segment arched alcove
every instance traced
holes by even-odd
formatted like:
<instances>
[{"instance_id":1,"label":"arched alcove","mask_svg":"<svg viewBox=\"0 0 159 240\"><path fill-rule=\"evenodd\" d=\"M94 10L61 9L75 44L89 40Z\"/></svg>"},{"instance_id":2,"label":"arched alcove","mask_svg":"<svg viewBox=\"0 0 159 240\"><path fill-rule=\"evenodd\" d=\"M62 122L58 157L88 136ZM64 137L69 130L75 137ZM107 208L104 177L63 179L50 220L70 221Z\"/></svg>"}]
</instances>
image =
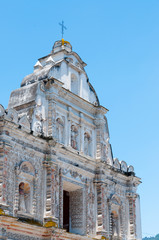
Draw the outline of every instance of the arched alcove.
<instances>
[{"instance_id":1,"label":"arched alcove","mask_svg":"<svg viewBox=\"0 0 159 240\"><path fill-rule=\"evenodd\" d=\"M63 143L64 143L64 122L61 118L57 118L56 121L56 137L58 142Z\"/></svg>"},{"instance_id":2,"label":"arched alcove","mask_svg":"<svg viewBox=\"0 0 159 240\"><path fill-rule=\"evenodd\" d=\"M111 221L112 235L112 239L119 237L119 216L117 212L118 211L113 210L111 213Z\"/></svg>"},{"instance_id":3,"label":"arched alcove","mask_svg":"<svg viewBox=\"0 0 159 240\"><path fill-rule=\"evenodd\" d=\"M92 156L92 141L90 133L86 132L84 134L84 153L87 155Z\"/></svg>"},{"instance_id":4,"label":"arched alcove","mask_svg":"<svg viewBox=\"0 0 159 240\"><path fill-rule=\"evenodd\" d=\"M110 206L110 229L111 239L114 240L120 239L121 233L120 228L121 230L121 201L119 197L115 194L113 194L110 198L109 202Z\"/></svg>"},{"instance_id":5,"label":"arched alcove","mask_svg":"<svg viewBox=\"0 0 159 240\"><path fill-rule=\"evenodd\" d=\"M78 138L78 127L76 125L72 124L71 129L71 147L77 150L79 149Z\"/></svg>"},{"instance_id":6,"label":"arched alcove","mask_svg":"<svg viewBox=\"0 0 159 240\"><path fill-rule=\"evenodd\" d=\"M20 211L24 213L30 213L31 211L31 199L30 184L25 182L20 182L19 187L19 211Z\"/></svg>"},{"instance_id":7,"label":"arched alcove","mask_svg":"<svg viewBox=\"0 0 159 240\"><path fill-rule=\"evenodd\" d=\"M16 214L24 215L29 215L29 216L35 213L35 207L33 203L33 202L36 203L35 196L35 170L33 166L30 162L26 161L21 161L23 162L15 167L16 183L15 196L15 200L14 209Z\"/></svg>"}]
</instances>

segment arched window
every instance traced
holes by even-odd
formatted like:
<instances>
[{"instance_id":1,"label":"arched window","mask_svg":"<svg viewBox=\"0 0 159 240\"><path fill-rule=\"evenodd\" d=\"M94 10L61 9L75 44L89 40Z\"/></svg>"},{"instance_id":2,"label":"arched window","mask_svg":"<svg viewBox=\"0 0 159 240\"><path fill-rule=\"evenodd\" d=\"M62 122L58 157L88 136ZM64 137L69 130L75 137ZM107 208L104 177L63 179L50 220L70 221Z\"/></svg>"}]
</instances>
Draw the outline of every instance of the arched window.
<instances>
[{"instance_id":1,"label":"arched window","mask_svg":"<svg viewBox=\"0 0 159 240\"><path fill-rule=\"evenodd\" d=\"M78 83L77 76L75 74L71 74L71 90L73 93L78 95L79 92L78 87Z\"/></svg>"},{"instance_id":2,"label":"arched window","mask_svg":"<svg viewBox=\"0 0 159 240\"><path fill-rule=\"evenodd\" d=\"M87 155L92 156L92 152L91 145L92 143L90 134L87 132L85 132L84 135L84 153Z\"/></svg>"},{"instance_id":3,"label":"arched window","mask_svg":"<svg viewBox=\"0 0 159 240\"><path fill-rule=\"evenodd\" d=\"M71 144L72 148L76 149L77 151L78 149L78 127L74 125L72 125L71 128Z\"/></svg>"},{"instance_id":4,"label":"arched window","mask_svg":"<svg viewBox=\"0 0 159 240\"><path fill-rule=\"evenodd\" d=\"M56 133L57 141L61 143L64 143L64 123L61 118L57 118L56 123Z\"/></svg>"},{"instance_id":5,"label":"arched window","mask_svg":"<svg viewBox=\"0 0 159 240\"><path fill-rule=\"evenodd\" d=\"M31 202L30 189L30 185L28 183L22 182L19 185L19 211L23 212L24 213L30 213Z\"/></svg>"}]
</instances>

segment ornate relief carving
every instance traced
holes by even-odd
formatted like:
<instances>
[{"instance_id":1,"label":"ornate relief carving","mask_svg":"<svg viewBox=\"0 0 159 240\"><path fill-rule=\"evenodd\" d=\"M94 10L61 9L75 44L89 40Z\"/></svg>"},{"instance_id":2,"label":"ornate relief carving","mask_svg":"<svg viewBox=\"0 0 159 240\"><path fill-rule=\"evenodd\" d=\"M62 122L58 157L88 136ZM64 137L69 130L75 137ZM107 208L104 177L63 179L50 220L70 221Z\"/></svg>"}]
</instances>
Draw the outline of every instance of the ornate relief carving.
<instances>
[{"instance_id":1,"label":"ornate relief carving","mask_svg":"<svg viewBox=\"0 0 159 240\"><path fill-rule=\"evenodd\" d=\"M75 171L68 169L62 169L62 174L65 175L69 173L73 178L75 178L79 177L82 182L87 182L87 178L85 178L80 174L76 171Z\"/></svg>"},{"instance_id":2,"label":"ornate relief carving","mask_svg":"<svg viewBox=\"0 0 159 240\"><path fill-rule=\"evenodd\" d=\"M42 134L42 123L40 121L36 121L34 124L33 128L35 132L38 132L36 133Z\"/></svg>"}]
</instances>

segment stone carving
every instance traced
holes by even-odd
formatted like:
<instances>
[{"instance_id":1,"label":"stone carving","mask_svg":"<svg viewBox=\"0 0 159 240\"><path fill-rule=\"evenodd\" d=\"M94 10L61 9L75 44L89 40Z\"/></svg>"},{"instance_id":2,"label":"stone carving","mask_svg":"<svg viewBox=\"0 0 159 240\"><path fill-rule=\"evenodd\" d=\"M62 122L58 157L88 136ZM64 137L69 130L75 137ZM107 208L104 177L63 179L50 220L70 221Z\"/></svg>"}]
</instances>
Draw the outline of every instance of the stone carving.
<instances>
[{"instance_id":1,"label":"stone carving","mask_svg":"<svg viewBox=\"0 0 159 240\"><path fill-rule=\"evenodd\" d=\"M35 132L38 132L36 133L42 134L42 123L40 121L36 121L34 124L33 128Z\"/></svg>"},{"instance_id":2,"label":"stone carving","mask_svg":"<svg viewBox=\"0 0 159 240\"><path fill-rule=\"evenodd\" d=\"M3 117L5 113L4 107L1 105L0 106L0 117Z\"/></svg>"},{"instance_id":3,"label":"stone carving","mask_svg":"<svg viewBox=\"0 0 159 240\"><path fill-rule=\"evenodd\" d=\"M77 126L73 125L71 127L71 147L77 150L78 150L78 130Z\"/></svg>"},{"instance_id":4,"label":"stone carving","mask_svg":"<svg viewBox=\"0 0 159 240\"><path fill-rule=\"evenodd\" d=\"M84 153L87 155L91 156L92 155L91 148L92 140L90 134L87 132L85 132L84 135Z\"/></svg>"},{"instance_id":5,"label":"stone carving","mask_svg":"<svg viewBox=\"0 0 159 240\"><path fill-rule=\"evenodd\" d=\"M40 110L36 110L35 115L36 119L39 119L37 120L42 121L43 119L42 118L42 114Z\"/></svg>"},{"instance_id":6,"label":"stone carving","mask_svg":"<svg viewBox=\"0 0 159 240\"><path fill-rule=\"evenodd\" d=\"M76 171L75 171L68 169L63 169L62 172L63 175L66 175L68 173L74 178L75 178L79 177L82 182L87 182L87 178L85 178L80 174Z\"/></svg>"},{"instance_id":7,"label":"stone carving","mask_svg":"<svg viewBox=\"0 0 159 240\"><path fill-rule=\"evenodd\" d=\"M58 142L63 143L64 143L64 123L61 118L57 118L56 121L56 135Z\"/></svg>"}]
</instances>

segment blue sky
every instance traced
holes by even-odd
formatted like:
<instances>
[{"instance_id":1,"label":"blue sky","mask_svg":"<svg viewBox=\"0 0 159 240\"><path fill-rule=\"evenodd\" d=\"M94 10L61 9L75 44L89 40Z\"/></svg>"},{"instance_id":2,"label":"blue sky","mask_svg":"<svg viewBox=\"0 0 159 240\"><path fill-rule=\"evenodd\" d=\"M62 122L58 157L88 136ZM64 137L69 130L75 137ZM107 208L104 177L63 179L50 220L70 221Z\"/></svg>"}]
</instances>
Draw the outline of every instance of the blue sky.
<instances>
[{"instance_id":1,"label":"blue sky","mask_svg":"<svg viewBox=\"0 0 159 240\"><path fill-rule=\"evenodd\" d=\"M61 38L61 30L58 24L63 19L67 27L67 31L65 31L64 38L71 42L74 51L78 53L87 64L86 70L90 81L96 90L101 104L110 110L107 115L109 125L110 137L114 156L133 165L137 176L141 177L143 182L140 186L138 191L141 197L142 231L144 236L159 234L159 206L158 202L159 196L159 124L159 110L158 106L159 100L159 0L98 0L62 1L47 0L43 1L39 0L20 0L0 1L0 97L0 102L6 109L8 103L10 92L19 87L23 77L32 72L37 59L48 54L51 50L54 42Z\"/></svg>"}]
</instances>

